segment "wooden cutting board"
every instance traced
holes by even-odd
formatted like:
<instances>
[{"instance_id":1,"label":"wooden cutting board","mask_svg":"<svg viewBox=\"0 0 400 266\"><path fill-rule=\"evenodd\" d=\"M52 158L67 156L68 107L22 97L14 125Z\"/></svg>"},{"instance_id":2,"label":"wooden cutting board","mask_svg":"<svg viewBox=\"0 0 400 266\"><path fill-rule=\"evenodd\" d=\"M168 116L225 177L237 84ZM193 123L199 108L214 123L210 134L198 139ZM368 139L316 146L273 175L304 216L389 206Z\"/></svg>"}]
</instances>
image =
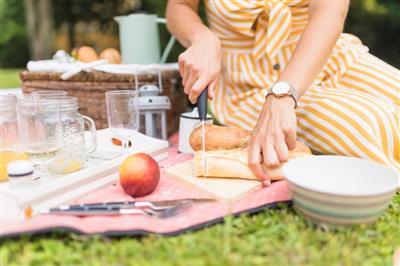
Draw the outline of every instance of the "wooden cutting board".
<instances>
[{"instance_id":1,"label":"wooden cutting board","mask_svg":"<svg viewBox=\"0 0 400 266\"><path fill-rule=\"evenodd\" d=\"M194 160L189 160L166 169L166 175L170 178L176 181L207 193L211 197L221 200L225 201L229 201L234 200L254 191L262 187L261 183L255 180L232 179L230 178L200 178L194 176Z\"/></svg>"}]
</instances>

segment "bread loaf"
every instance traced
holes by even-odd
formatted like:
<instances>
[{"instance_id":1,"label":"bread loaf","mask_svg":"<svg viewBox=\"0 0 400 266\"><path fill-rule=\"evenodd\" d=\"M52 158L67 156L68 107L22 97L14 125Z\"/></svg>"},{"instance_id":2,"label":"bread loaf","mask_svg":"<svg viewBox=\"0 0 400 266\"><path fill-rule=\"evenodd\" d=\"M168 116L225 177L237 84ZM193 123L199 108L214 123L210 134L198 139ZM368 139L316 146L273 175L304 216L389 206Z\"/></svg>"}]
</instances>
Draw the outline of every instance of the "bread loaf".
<instances>
[{"instance_id":1,"label":"bread loaf","mask_svg":"<svg viewBox=\"0 0 400 266\"><path fill-rule=\"evenodd\" d=\"M202 133L201 128L196 128L192 133L190 137L190 144L195 152L194 160L195 162L195 175L199 177L219 177L230 178L253 179L257 179L248 165L248 151L244 149L250 144L251 132L244 129L207 125L205 133L205 143L206 153L202 152ZM310 149L303 142L296 142L296 149L289 152L289 160L294 158L311 155ZM283 178L283 174L281 168L282 165L276 168L271 168L265 169L268 175L271 180L279 180Z\"/></svg>"}]
</instances>

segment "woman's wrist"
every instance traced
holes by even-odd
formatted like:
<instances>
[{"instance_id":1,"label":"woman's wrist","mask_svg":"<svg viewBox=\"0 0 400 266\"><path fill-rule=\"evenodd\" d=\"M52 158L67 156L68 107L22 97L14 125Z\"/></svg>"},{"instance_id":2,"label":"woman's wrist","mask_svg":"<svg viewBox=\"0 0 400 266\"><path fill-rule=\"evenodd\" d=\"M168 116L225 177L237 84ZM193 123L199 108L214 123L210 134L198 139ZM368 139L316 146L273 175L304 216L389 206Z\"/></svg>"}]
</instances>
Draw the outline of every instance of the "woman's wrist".
<instances>
[{"instance_id":1,"label":"woman's wrist","mask_svg":"<svg viewBox=\"0 0 400 266\"><path fill-rule=\"evenodd\" d=\"M275 95L271 95L266 98L265 103L264 102L265 107L269 108L270 110L279 105L282 109L282 107L292 109L290 110L294 110L295 106L295 104L294 99L290 96L278 97L280 98L273 96Z\"/></svg>"}]
</instances>

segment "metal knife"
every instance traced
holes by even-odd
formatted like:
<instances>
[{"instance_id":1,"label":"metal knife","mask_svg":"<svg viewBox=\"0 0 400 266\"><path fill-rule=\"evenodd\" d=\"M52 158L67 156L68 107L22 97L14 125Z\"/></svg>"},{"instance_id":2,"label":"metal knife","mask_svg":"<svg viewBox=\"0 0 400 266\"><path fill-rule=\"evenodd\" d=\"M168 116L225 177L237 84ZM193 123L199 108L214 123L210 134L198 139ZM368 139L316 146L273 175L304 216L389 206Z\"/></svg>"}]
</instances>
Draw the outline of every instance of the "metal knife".
<instances>
[{"instance_id":1,"label":"metal knife","mask_svg":"<svg viewBox=\"0 0 400 266\"><path fill-rule=\"evenodd\" d=\"M202 128L202 150L203 154L202 154L204 170L204 176L207 176L207 162L206 155L205 150L206 152L205 146L206 148L205 141L205 123L207 116L207 112L208 92L208 85L202 92L198 98L197 101L197 106L199 118L201 122Z\"/></svg>"},{"instance_id":2,"label":"metal knife","mask_svg":"<svg viewBox=\"0 0 400 266\"><path fill-rule=\"evenodd\" d=\"M193 203L201 203L212 202L216 199L198 198L188 198L186 199L171 200L155 201L131 201L109 202L103 202L84 204L66 205L62 205L56 208L50 208L49 211L77 210L85 209L90 210L88 209L97 210L106 210L110 208L135 208L146 207L150 208L154 210L162 210L172 208L179 204L188 202Z\"/></svg>"},{"instance_id":3,"label":"metal knife","mask_svg":"<svg viewBox=\"0 0 400 266\"><path fill-rule=\"evenodd\" d=\"M164 219L176 215L186 209L193 205L191 201L179 203L170 208L165 209L156 211L148 208L134 208L136 207L121 208L114 206L109 206L106 208L93 207L88 209L84 208L66 209L63 210L58 208L49 209L40 211L40 214L50 214L67 215L82 216L105 215L131 215L136 214L149 216Z\"/></svg>"}]
</instances>

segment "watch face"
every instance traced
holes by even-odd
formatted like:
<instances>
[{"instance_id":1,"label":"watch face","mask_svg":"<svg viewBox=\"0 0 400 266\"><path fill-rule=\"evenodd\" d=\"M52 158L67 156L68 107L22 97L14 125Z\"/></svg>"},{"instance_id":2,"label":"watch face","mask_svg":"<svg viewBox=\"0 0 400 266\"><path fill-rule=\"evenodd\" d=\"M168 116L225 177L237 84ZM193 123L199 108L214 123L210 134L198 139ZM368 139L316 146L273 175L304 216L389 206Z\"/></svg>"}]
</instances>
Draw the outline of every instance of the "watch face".
<instances>
[{"instance_id":1,"label":"watch face","mask_svg":"<svg viewBox=\"0 0 400 266\"><path fill-rule=\"evenodd\" d=\"M276 95L285 95L289 93L291 88L290 84L289 84L285 82L278 82L272 86L272 92Z\"/></svg>"}]
</instances>

